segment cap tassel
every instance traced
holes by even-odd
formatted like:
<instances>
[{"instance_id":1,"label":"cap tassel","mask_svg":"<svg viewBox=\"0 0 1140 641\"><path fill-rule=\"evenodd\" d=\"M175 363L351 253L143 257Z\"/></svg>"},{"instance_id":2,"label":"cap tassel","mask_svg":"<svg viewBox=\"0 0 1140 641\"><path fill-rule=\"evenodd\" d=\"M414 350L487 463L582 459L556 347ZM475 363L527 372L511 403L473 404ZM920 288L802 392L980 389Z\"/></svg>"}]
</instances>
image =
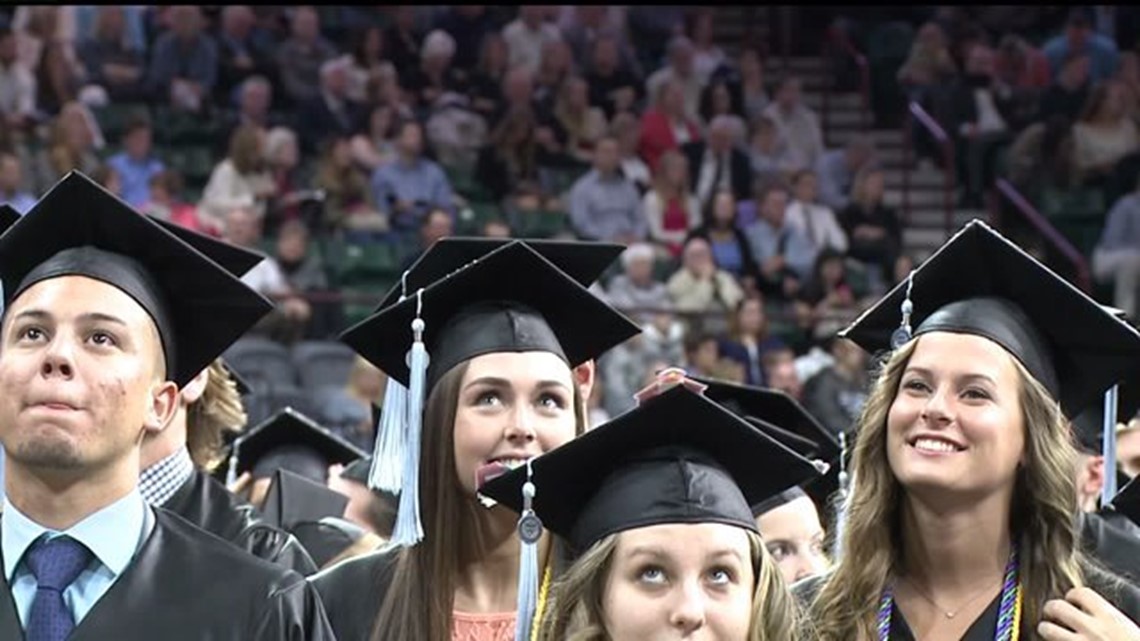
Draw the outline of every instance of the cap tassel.
<instances>
[{"instance_id":1,"label":"cap tassel","mask_svg":"<svg viewBox=\"0 0 1140 641\"><path fill-rule=\"evenodd\" d=\"M404 451L407 446L407 416L408 388L393 377L389 376L384 396L378 428L378 434L374 449L374 454L369 474L369 487L394 494L399 494L402 488Z\"/></svg>"},{"instance_id":2,"label":"cap tassel","mask_svg":"<svg viewBox=\"0 0 1140 641\"><path fill-rule=\"evenodd\" d=\"M1102 488L1101 506L1109 505L1117 493L1117 478L1115 472L1117 468L1117 453L1116 428L1119 400L1119 385L1114 385L1104 394L1104 405L1102 443L1102 452L1104 459L1104 467L1106 471Z\"/></svg>"},{"instance_id":3,"label":"cap tassel","mask_svg":"<svg viewBox=\"0 0 1140 641\"><path fill-rule=\"evenodd\" d=\"M411 325L414 340L408 357L410 373L406 409L406 439L402 464L403 478L396 520L392 537L393 545L408 547L413 546L423 539L423 530L420 515L418 486L422 428L422 417L426 383L426 372L430 360L422 337L426 326L422 316L422 288L416 292L417 304L416 316Z\"/></svg>"},{"instance_id":4,"label":"cap tassel","mask_svg":"<svg viewBox=\"0 0 1140 641\"><path fill-rule=\"evenodd\" d=\"M539 595L538 556L537 546L543 531L542 521L533 510L533 500L536 494L536 488L531 479L532 473L531 460L527 460L527 479L522 488L523 498L523 510L518 523L518 532L520 540L520 556L517 601L517 611L515 641L530 641Z\"/></svg>"},{"instance_id":5,"label":"cap tassel","mask_svg":"<svg viewBox=\"0 0 1140 641\"><path fill-rule=\"evenodd\" d=\"M845 432L839 432L840 454L838 478L838 492L836 508L834 548L833 555L833 562L838 563L842 556L843 550L843 541L849 494L850 477L847 468L847 440Z\"/></svg>"},{"instance_id":6,"label":"cap tassel","mask_svg":"<svg viewBox=\"0 0 1140 641\"><path fill-rule=\"evenodd\" d=\"M907 281L907 285L906 296L901 305L902 320L899 328L895 330L891 337L891 345L892 349L897 349L910 340L913 335L911 325L911 318L913 311L913 304L911 297L913 286L914 269L908 274Z\"/></svg>"}]
</instances>

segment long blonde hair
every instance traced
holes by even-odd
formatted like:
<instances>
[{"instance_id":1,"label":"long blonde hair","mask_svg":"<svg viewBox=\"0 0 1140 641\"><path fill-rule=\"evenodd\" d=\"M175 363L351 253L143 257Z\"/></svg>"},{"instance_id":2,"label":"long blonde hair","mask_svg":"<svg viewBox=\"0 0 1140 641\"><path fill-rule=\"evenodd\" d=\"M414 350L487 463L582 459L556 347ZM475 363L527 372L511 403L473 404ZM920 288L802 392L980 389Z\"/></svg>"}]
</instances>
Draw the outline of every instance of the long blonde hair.
<instances>
[{"instance_id":1,"label":"long blonde hair","mask_svg":"<svg viewBox=\"0 0 1140 641\"><path fill-rule=\"evenodd\" d=\"M551 590L550 603L539 624L538 641L605 641L609 638L604 625L603 596L620 533L610 535L593 544L578 560L573 563ZM794 600L789 592L776 563L757 534L747 531L755 578L748 641L798 641L802 624Z\"/></svg>"},{"instance_id":2,"label":"long blonde hair","mask_svg":"<svg viewBox=\"0 0 1140 641\"><path fill-rule=\"evenodd\" d=\"M235 382L220 359L215 359L208 369L207 383L201 397L187 408L187 445L191 458L196 466L207 471L213 471L224 459L223 443L225 432L241 432L246 425L248 418Z\"/></svg>"},{"instance_id":3,"label":"long blonde hair","mask_svg":"<svg viewBox=\"0 0 1140 641\"><path fill-rule=\"evenodd\" d=\"M895 352L885 363L869 395L857 424L851 469L855 480L847 511L842 558L819 591L810 609L820 641L872 640L876 638L876 615L881 593L901 560L902 540L900 506L904 491L887 462L887 415L900 386L902 375L919 342L915 339ZM1028 640L1037 638L1035 628L1046 600L1063 596L1070 588L1083 585L1082 567L1087 561L1079 550L1074 515L1077 511L1075 480L1076 450L1059 404L1016 358L1012 358L1020 384L1019 398L1025 435L1025 464L1018 469L1009 522L1012 541L1019 545L1020 577L1023 588L1022 633Z\"/></svg>"},{"instance_id":4,"label":"long blonde hair","mask_svg":"<svg viewBox=\"0 0 1140 641\"><path fill-rule=\"evenodd\" d=\"M485 509L464 491L456 472L453 434L461 385L470 360L453 368L442 376L428 395L424 410L419 483L422 525L426 537L418 545L400 550L392 579L373 627L371 639L375 641L450 641L455 588L460 569L474 560L479 551L485 549ZM583 433L585 426L578 385L573 385L576 435Z\"/></svg>"}]
</instances>

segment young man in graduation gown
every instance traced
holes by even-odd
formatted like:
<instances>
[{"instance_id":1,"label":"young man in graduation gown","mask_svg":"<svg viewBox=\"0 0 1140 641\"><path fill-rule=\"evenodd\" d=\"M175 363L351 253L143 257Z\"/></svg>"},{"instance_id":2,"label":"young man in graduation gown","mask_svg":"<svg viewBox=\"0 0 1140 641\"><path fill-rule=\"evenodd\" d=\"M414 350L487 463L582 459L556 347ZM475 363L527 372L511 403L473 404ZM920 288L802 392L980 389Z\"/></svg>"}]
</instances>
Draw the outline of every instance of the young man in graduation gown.
<instances>
[{"instance_id":1,"label":"young man in graduation gown","mask_svg":"<svg viewBox=\"0 0 1140 641\"><path fill-rule=\"evenodd\" d=\"M0 278L4 284L5 306L0 331L0 440L6 449L6 500L0 524L0 638L16 640L126 641L161 639L168 641L324 640L333 638L319 600L300 575L254 557L166 511L149 508L139 492L140 445L145 434L166 428L177 408L178 391L272 306L219 266L157 224L134 211L82 174L71 172L52 188L27 215L0 237Z\"/></svg>"}]
</instances>

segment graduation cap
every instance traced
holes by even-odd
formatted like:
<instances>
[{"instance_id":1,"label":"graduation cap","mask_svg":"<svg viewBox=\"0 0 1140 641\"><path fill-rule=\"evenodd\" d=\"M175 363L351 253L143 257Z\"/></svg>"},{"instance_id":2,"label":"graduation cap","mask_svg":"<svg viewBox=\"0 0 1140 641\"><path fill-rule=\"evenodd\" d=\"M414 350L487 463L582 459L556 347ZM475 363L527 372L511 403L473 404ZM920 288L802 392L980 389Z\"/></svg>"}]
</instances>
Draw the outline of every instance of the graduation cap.
<instances>
[{"instance_id":1,"label":"graduation cap","mask_svg":"<svg viewBox=\"0 0 1140 641\"><path fill-rule=\"evenodd\" d=\"M261 513L265 521L283 530L290 531L299 523L307 521L317 521L326 517L341 517L348 503L348 497L308 478L285 469L275 470Z\"/></svg>"},{"instance_id":2,"label":"graduation cap","mask_svg":"<svg viewBox=\"0 0 1140 641\"><path fill-rule=\"evenodd\" d=\"M437 241L412 264L404 278L389 292L378 306L377 311L399 302L401 296L431 284L495 250L513 242L524 242L571 278L585 287L590 287L624 250L624 246L614 243L532 239L497 239L477 237L446 237Z\"/></svg>"},{"instance_id":3,"label":"graduation cap","mask_svg":"<svg viewBox=\"0 0 1140 641\"><path fill-rule=\"evenodd\" d=\"M0 204L0 235L18 221L22 217L17 210L8 204Z\"/></svg>"},{"instance_id":4,"label":"graduation cap","mask_svg":"<svg viewBox=\"0 0 1140 641\"><path fill-rule=\"evenodd\" d=\"M244 396L250 393L252 389L249 384L237 371L237 370L231 367L223 360L219 356L219 360L221 360L222 366L228 375L234 382L236 390L240 396Z\"/></svg>"},{"instance_id":5,"label":"graduation cap","mask_svg":"<svg viewBox=\"0 0 1140 641\"><path fill-rule=\"evenodd\" d=\"M1105 409L1103 397L1099 397L1083 411L1071 420L1077 444L1087 452L1098 453L1102 452L1105 423ZM1140 409L1140 382L1124 381L1118 384L1117 409L1117 417L1111 424L1115 436L1115 424L1126 423L1134 417Z\"/></svg>"},{"instance_id":6,"label":"graduation cap","mask_svg":"<svg viewBox=\"0 0 1140 641\"><path fill-rule=\"evenodd\" d=\"M4 284L6 305L39 281L76 274L108 283L130 296L151 316L161 340L169 379L181 386L191 380L237 339L273 308L273 304L198 250L146 216L139 213L83 174L72 170L54 186L0 238L0 279Z\"/></svg>"},{"instance_id":7,"label":"graduation cap","mask_svg":"<svg viewBox=\"0 0 1140 641\"><path fill-rule=\"evenodd\" d=\"M872 353L900 346L916 335L936 331L970 334L985 337L1006 349L1058 400L1066 416L1075 416L1133 368L1140 355L1140 333L981 221L973 219L904 280L839 334Z\"/></svg>"},{"instance_id":8,"label":"graduation cap","mask_svg":"<svg viewBox=\"0 0 1140 641\"><path fill-rule=\"evenodd\" d=\"M266 256L258 252L243 248L232 244L186 228L182 226L154 216L149 217L168 231L211 259L231 273L240 278L259 264Z\"/></svg>"},{"instance_id":9,"label":"graduation cap","mask_svg":"<svg viewBox=\"0 0 1140 641\"><path fill-rule=\"evenodd\" d=\"M631 529L671 523L721 523L757 532L751 506L819 474L815 466L722 406L686 385L677 385L645 400L632 410L484 484L479 492L520 513L519 529L522 551L516 638L528 638L537 589L537 544L543 526L562 537L578 555L606 536Z\"/></svg>"},{"instance_id":10,"label":"graduation cap","mask_svg":"<svg viewBox=\"0 0 1140 641\"><path fill-rule=\"evenodd\" d=\"M422 404L443 373L472 358L488 353L542 351L554 354L574 368L640 332L639 326L601 300L524 241L511 241L492 250L396 303L381 309L344 332L340 339L354 348L358 354L388 374L389 379L369 487L400 494L401 502L392 542L396 545L415 545L423 536L418 514L418 473ZM458 263L459 258L448 258L448 251L465 258L471 250L466 244L442 245L438 261ZM599 250L590 242L566 246L569 255L577 245L588 263L597 259Z\"/></svg>"},{"instance_id":11,"label":"graduation cap","mask_svg":"<svg viewBox=\"0 0 1140 641\"><path fill-rule=\"evenodd\" d=\"M232 445L229 466L231 479L249 470L256 479L271 476L280 468L289 469L295 473L322 483L326 480L328 466L338 463L346 464L363 457L367 454L351 443L328 430L292 407L286 407L236 439Z\"/></svg>"}]
</instances>

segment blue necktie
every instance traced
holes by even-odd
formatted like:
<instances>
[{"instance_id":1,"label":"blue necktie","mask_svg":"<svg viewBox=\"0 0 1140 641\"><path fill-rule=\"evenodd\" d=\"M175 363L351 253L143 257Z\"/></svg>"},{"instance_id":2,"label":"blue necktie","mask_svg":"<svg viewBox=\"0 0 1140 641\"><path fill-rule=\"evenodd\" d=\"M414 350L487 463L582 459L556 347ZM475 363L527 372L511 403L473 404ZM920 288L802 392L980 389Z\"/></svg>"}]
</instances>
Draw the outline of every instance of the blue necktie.
<instances>
[{"instance_id":1,"label":"blue necktie","mask_svg":"<svg viewBox=\"0 0 1140 641\"><path fill-rule=\"evenodd\" d=\"M26 641L64 641L75 627L74 619L63 598L63 593L87 566L93 554L81 543L67 536L60 536L52 539L41 539L27 552L26 563L37 582L37 589L31 607L26 629Z\"/></svg>"}]
</instances>

